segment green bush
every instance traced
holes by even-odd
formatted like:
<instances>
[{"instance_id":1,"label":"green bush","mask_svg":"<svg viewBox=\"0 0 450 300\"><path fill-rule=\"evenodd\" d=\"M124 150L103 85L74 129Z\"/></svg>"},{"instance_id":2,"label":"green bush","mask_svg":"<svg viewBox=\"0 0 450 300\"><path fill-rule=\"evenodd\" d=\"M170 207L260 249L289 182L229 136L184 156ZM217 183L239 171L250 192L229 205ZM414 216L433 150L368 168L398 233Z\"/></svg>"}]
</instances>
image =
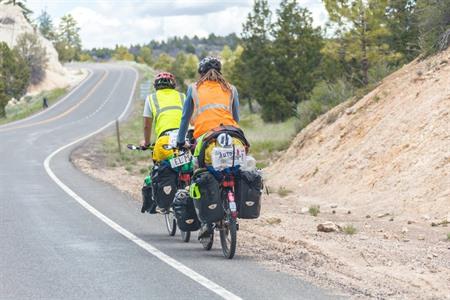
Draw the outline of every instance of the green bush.
<instances>
[{"instance_id":1,"label":"green bush","mask_svg":"<svg viewBox=\"0 0 450 300\"><path fill-rule=\"evenodd\" d=\"M432 54L438 51L446 49L450 44L450 8L449 1L435 0L425 0L423 1L418 1L417 5L417 9L419 21L419 45L423 54L428 55Z\"/></svg>"},{"instance_id":2,"label":"green bush","mask_svg":"<svg viewBox=\"0 0 450 300\"><path fill-rule=\"evenodd\" d=\"M379 82L394 71L395 71L395 67L386 63L381 63L375 65L369 69L369 85L371 84L375 84Z\"/></svg>"},{"instance_id":3,"label":"green bush","mask_svg":"<svg viewBox=\"0 0 450 300\"><path fill-rule=\"evenodd\" d=\"M285 99L284 96L276 92L271 92L266 98L262 107L261 115L262 119L266 122L275 122L284 121L293 116L294 109L292 108L292 104Z\"/></svg>"},{"instance_id":4,"label":"green bush","mask_svg":"<svg viewBox=\"0 0 450 300\"><path fill-rule=\"evenodd\" d=\"M342 229L344 233L348 235L352 235L356 233L357 231L357 229L351 224L344 226Z\"/></svg>"},{"instance_id":5,"label":"green bush","mask_svg":"<svg viewBox=\"0 0 450 300\"><path fill-rule=\"evenodd\" d=\"M45 79L46 73L46 69L48 60L45 47L43 47L36 34L28 33L23 33L18 37L17 42L15 49L26 63L29 67L31 72L30 83L33 84L37 84L41 82Z\"/></svg>"},{"instance_id":6,"label":"green bush","mask_svg":"<svg viewBox=\"0 0 450 300\"><path fill-rule=\"evenodd\" d=\"M297 107L297 115L298 119L297 128L299 131L305 127L319 116L339 104L353 96L354 90L352 86L347 82L341 79L333 83L322 81L316 85L312 92L310 99L300 103Z\"/></svg>"},{"instance_id":7,"label":"green bush","mask_svg":"<svg viewBox=\"0 0 450 300\"><path fill-rule=\"evenodd\" d=\"M309 100L307 101L301 102L298 106L298 117L297 130L300 130L307 126L307 125L313 121L325 111L324 107L321 103L316 100Z\"/></svg>"},{"instance_id":8,"label":"green bush","mask_svg":"<svg viewBox=\"0 0 450 300\"><path fill-rule=\"evenodd\" d=\"M30 70L23 58L19 55L17 51L10 49L5 42L0 42L0 119L6 116L5 108L9 100L14 97L14 98L18 99L24 95L26 91L30 77Z\"/></svg>"},{"instance_id":9,"label":"green bush","mask_svg":"<svg viewBox=\"0 0 450 300\"><path fill-rule=\"evenodd\" d=\"M312 216L316 217L320 212L320 206L318 205L311 205L308 210L309 214Z\"/></svg>"}]
</instances>

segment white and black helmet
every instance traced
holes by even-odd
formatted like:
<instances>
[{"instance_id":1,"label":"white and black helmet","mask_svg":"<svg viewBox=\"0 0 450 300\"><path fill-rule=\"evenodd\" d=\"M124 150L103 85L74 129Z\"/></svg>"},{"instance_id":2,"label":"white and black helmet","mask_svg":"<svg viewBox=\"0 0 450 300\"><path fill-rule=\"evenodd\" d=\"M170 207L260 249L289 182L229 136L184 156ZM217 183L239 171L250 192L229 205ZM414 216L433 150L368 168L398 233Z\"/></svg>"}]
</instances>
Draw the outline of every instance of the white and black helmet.
<instances>
[{"instance_id":1,"label":"white and black helmet","mask_svg":"<svg viewBox=\"0 0 450 300\"><path fill-rule=\"evenodd\" d=\"M220 73L221 72L221 68L222 66L220 60L216 57L211 56L207 56L200 61L198 69L198 73L201 75L203 75L211 69L215 69L216 70Z\"/></svg>"}]
</instances>

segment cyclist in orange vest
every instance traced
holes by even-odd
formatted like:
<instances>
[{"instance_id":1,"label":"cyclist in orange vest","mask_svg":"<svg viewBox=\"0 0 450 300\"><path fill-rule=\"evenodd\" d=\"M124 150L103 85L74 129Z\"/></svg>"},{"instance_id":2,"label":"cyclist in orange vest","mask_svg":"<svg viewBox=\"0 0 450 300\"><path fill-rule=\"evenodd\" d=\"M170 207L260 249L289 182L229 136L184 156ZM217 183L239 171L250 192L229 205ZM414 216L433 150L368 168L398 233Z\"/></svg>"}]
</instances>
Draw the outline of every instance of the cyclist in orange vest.
<instances>
[{"instance_id":1,"label":"cyclist in orange vest","mask_svg":"<svg viewBox=\"0 0 450 300\"><path fill-rule=\"evenodd\" d=\"M221 73L221 63L219 59L214 57L205 57L199 64L198 72L201 78L196 82L188 87L186 99L184 103L182 117L177 140L177 145L182 148L185 143L185 136L190 122L195 127L194 132L194 138L201 144L202 136L209 131L222 125L229 125L238 127L239 117L239 102L238 93L235 87L227 82Z\"/></svg>"},{"instance_id":2,"label":"cyclist in orange vest","mask_svg":"<svg viewBox=\"0 0 450 300\"><path fill-rule=\"evenodd\" d=\"M177 139L177 147L182 148L185 144L185 136L190 122L195 127L193 136L197 141L197 145L195 151L194 156L198 156L201 148L204 135L209 131L223 125L233 126L238 127L239 115L239 103L238 94L236 88L225 80L221 73L221 64L220 60L214 57L205 57L199 64L198 72L201 78L195 83L189 86L187 92L186 101L184 102L181 122ZM200 239L208 236L212 230L211 224L202 224L198 238Z\"/></svg>"}]
</instances>

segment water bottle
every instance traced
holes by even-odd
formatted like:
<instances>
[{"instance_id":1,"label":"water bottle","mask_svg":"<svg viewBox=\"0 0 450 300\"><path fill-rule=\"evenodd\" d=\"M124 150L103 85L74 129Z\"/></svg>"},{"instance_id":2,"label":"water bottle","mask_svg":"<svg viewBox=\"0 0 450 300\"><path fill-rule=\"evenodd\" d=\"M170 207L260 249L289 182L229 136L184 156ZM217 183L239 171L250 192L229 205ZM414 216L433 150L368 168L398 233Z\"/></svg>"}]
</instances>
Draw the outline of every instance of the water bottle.
<instances>
[{"instance_id":1,"label":"water bottle","mask_svg":"<svg viewBox=\"0 0 450 300\"><path fill-rule=\"evenodd\" d=\"M243 168L241 169L244 171L252 171L256 170L256 161L252 156L248 155L247 155L245 159L245 163Z\"/></svg>"}]
</instances>

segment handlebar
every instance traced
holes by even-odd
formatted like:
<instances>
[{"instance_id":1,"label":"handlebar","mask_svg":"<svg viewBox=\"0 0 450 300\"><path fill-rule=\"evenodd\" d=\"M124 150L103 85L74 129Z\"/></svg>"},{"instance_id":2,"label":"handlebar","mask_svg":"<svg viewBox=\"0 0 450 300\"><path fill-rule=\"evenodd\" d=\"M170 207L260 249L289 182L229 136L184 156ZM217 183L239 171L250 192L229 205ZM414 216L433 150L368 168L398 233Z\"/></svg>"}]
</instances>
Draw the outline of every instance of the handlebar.
<instances>
[{"instance_id":1,"label":"handlebar","mask_svg":"<svg viewBox=\"0 0 450 300\"><path fill-rule=\"evenodd\" d=\"M138 145L128 144L127 147L128 149L133 150L144 151L149 150L153 151L153 146L146 147Z\"/></svg>"},{"instance_id":2,"label":"handlebar","mask_svg":"<svg viewBox=\"0 0 450 300\"><path fill-rule=\"evenodd\" d=\"M180 149L176 146L171 145L167 144L162 147L166 150L189 150L191 148L191 144L190 143L186 141L185 145L184 147Z\"/></svg>"}]
</instances>

